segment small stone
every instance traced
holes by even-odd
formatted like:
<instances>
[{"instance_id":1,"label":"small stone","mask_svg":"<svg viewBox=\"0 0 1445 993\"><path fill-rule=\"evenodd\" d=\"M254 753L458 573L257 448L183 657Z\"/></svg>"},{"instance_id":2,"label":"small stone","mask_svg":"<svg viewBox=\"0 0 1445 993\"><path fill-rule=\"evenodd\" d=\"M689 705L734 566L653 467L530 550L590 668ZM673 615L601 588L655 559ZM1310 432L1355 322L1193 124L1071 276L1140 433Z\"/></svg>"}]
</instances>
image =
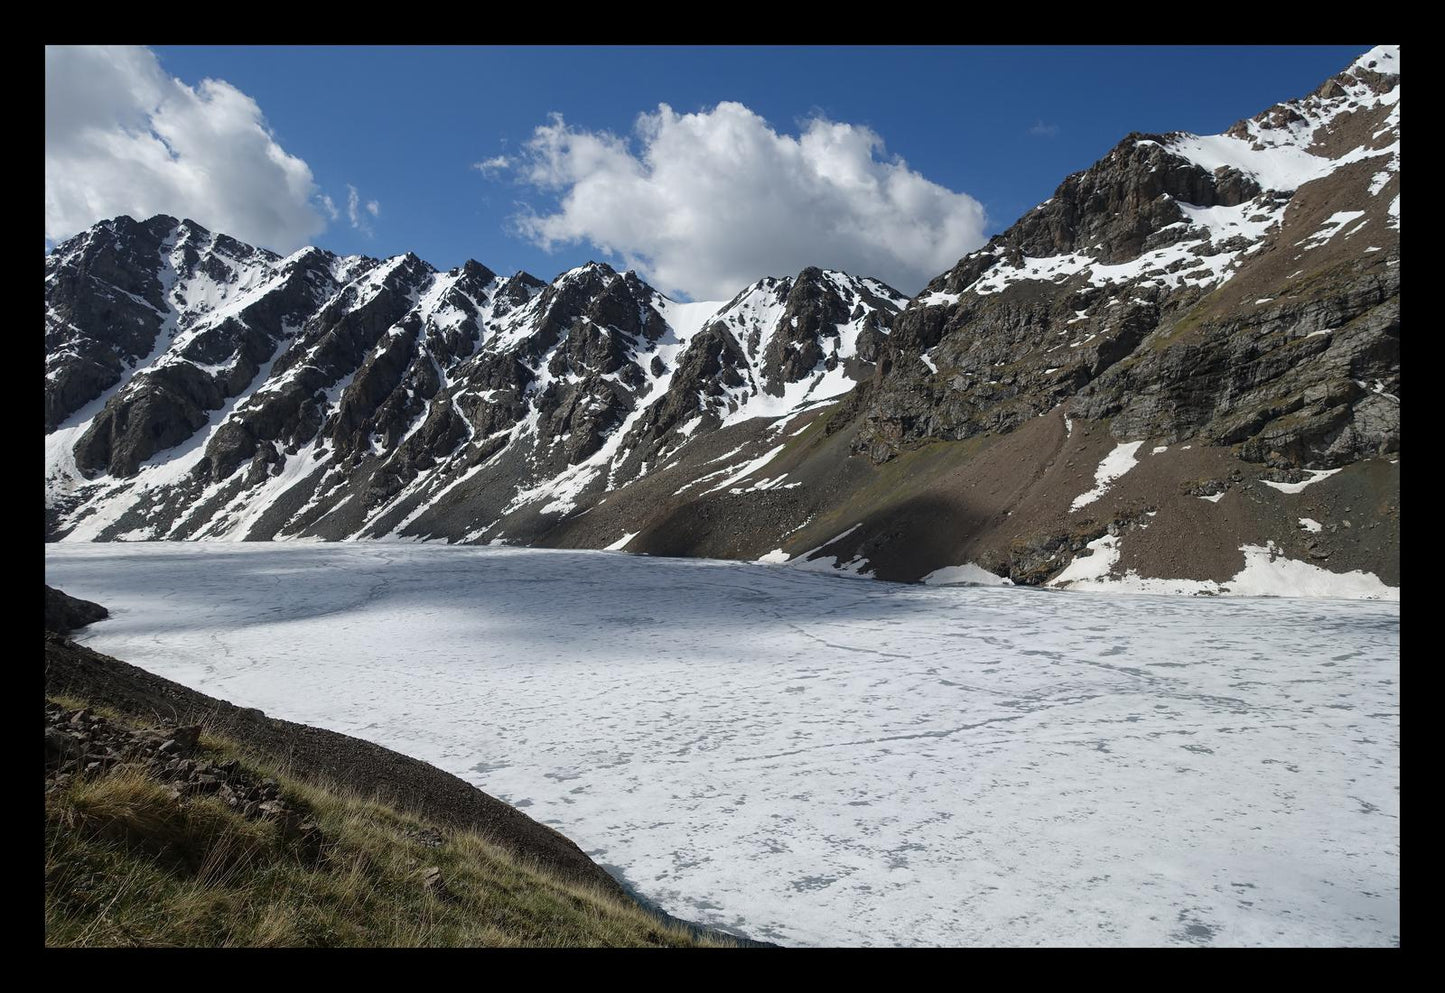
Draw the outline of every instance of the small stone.
<instances>
[{"instance_id":1,"label":"small stone","mask_svg":"<svg viewBox=\"0 0 1445 993\"><path fill-rule=\"evenodd\" d=\"M287 819L290 815L289 809L281 802L274 800L266 800L257 805L257 812L263 819L280 821Z\"/></svg>"},{"instance_id":2,"label":"small stone","mask_svg":"<svg viewBox=\"0 0 1445 993\"><path fill-rule=\"evenodd\" d=\"M184 727L177 728L172 738L183 751L193 750L197 746L201 730L200 725L192 725Z\"/></svg>"},{"instance_id":3,"label":"small stone","mask_svg":"<svg viewBox=\"0 0 1445 993\"><path fill-rule=\"evenodd\" d=\"M53 728L47 728L45 733L46 755L64 755L74 748L75 740L72 736Z\"/></svg>"}]
</instances>

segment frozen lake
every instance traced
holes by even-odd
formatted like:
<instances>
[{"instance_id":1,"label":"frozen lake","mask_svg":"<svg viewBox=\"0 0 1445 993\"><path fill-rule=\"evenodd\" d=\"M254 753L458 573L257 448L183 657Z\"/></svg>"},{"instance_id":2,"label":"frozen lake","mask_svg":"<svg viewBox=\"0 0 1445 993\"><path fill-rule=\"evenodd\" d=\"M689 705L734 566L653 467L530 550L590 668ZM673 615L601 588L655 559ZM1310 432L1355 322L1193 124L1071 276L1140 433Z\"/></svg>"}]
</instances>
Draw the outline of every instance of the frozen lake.
<instances>
[{"instance_id":1,"label":"frozen lake","mask_svg":"<svg viewBox=\"0 0 1445 993\"><path fill-rule=\"evenodd\" d=\"M583 552L393 544L155 544L47 544L46 582L113 610L80 638L94 648L237 704L371 740L443 767L559 830L674 915L789 945L1387 945L1399 943L1399 604L1332 600L1192 598L991 588L935 588L843 579L777 567Z\"/></svg>"}]
</instances>

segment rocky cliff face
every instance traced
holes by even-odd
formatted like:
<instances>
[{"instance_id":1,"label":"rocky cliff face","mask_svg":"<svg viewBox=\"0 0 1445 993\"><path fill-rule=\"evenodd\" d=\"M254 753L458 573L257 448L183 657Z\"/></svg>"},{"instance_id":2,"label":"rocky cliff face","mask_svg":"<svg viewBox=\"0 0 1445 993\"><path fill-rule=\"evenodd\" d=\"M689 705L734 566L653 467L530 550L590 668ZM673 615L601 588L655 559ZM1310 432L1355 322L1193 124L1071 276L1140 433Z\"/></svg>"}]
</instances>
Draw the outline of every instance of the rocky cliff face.
<instances>
[{"instance_id":1,"label":"rocky cliff face","mask_svg":"<svg viewBox=\"0 0 1445 993\"><path fill-rule=\"evenodd\" d=\"M284 259L170 217L108 220L56 249L46 261L47 537L55 539L441 538L752 558L896 579L970 575L1067 586L1132 576L1224 587L1269 548L1268 562L1398 579L1399 325L1399 48L1375 48L1305 98L1280 104L1215 136L1135 134L910 300L875 280L817 269L757 282L726 303L681 303L597 262L543 282L524 273L501 277L476 262L442 273L416 257L342 258L312 247Z\"/></svg>"},{"instance_id":2,"label":"rocky cliff face","mask_svg":"<svg viewBox=\"0 0 1445 993\"><path fill-rule=\"evenodd\" d=\"M1399 87L1397 50L1376 49L1304 99L1277 106L1216 136L1131 134L1088 171L1066 178L1053 197L932 283L899 318L860 446L878 462L925 438L959 439L1013 427L1066 401L1073 416L1110 420L1119 439L1147 436L1234 446L1247 461L1331 468L1398 450L1399 292Z\"/></svg>"}]
</instances>

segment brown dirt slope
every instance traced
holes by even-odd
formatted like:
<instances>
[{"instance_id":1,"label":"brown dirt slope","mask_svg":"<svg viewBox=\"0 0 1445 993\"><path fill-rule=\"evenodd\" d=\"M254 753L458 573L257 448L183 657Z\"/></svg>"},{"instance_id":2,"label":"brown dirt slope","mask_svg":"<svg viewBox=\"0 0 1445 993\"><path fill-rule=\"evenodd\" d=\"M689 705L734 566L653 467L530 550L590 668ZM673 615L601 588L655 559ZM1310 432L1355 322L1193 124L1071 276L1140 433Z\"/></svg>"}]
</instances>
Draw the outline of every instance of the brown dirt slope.
<instances>
[{"instance_id":1,"label":"brown dirt slope","mask_svg":"<svg viewBox=\"0 0 1445 993\"><path fill-rule=\"evenodd\" d=\"M559 547L603 547L634 531L625 551L662 556L699 556L753 560L778 547L791 556L866 561L877 578L912 582L942 567L972 562L1022 585L1048 582L1090 541L1113 529L1128 532L1116 572L1161 579L1228 580L1246 565L1241 546L1274 542L1282 554L1338 573L1364 569L1391 585L1399 585L1399 459L1364 459L1295 493L1279 492L1266 482L1298 482L1308 477L1247 461L1230 447L1146 437L1137 450L1137 463L1093 502L1074 510L1073 499L1093 488L1099 463L1119 444L1108 421L1068 420L1062 407L1028 420L1012 431L955 441L933 439L911 444L881 466L850 453L850 438L862 415L839 403L801 417L778 436L759 421L741 424L699 441L699 450L609 494L605 502L559 523L538 544ZM782 452L738 484L708 492L731 474L710 475L778 446ZM792 486L758 490L756 480L781 477ZM1316 533L1303 528L1306 517L1320 524Z\"/></svg>"}]
</instances>

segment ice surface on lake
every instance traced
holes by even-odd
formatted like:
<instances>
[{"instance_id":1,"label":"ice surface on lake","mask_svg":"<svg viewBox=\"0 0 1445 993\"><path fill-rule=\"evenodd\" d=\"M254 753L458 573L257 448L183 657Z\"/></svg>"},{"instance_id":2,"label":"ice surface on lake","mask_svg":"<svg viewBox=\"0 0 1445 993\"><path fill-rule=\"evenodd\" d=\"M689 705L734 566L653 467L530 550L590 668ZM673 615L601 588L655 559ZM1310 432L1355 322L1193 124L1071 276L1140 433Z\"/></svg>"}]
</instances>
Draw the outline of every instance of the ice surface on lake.
<instances>
[{"instance_id":1,"label":"ice surface on lake","mask_svg":"<svg viewBox=\"0 0 1445 993\"><path fill-rule=\"evenodd\" d=\"M1222 599L885 584L754 565L583 552L393 544L289 545L153 544L46 545L47 583L109 607L114 617L81 633L92 647L238 704L369 739L448 769L560 830L674 915L785 944L1028 945L1379 945L1399 943L1399 604L1281 599Z\"/></svg>"}]
</instances>

